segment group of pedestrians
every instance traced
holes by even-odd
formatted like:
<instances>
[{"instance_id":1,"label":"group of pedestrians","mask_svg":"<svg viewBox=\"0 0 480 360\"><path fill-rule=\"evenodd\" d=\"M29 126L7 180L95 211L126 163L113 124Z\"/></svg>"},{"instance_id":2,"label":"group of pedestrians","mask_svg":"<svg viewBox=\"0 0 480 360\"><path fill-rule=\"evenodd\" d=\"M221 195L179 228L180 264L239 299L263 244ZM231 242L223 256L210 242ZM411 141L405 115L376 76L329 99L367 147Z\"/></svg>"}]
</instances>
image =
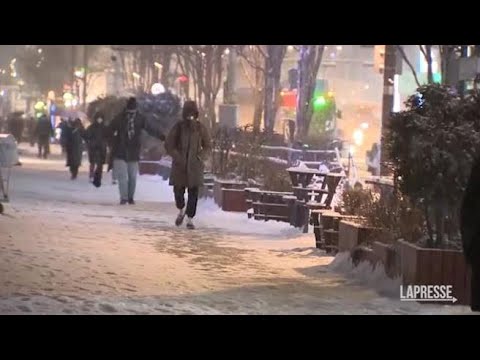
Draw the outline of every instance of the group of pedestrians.
<instances>
[{"instance_id":1,"label":"group of pedestrians","mask_svg":"<svg viewBox=\"0 0 480 360\"><path fill-rule=\"evenodd\" d=\"M194 229L193 219L196 213L199 189L203 185L204 163L211 149L211 139L205 126L198 120L199 112L196 103L192 101L185 102L180 120L176 123L167 136L150 124L142 114L138 111L136 99L132 97L128 99L125 109L119 114L107 125L103 114L99 112L95 114L90 125L85 129L80 119L63 121L59 126L61 130L60 141L63 151L66 155L66 165L70 171L72 181L77 178L85 143L88 151L90 181L97 187L101 187L104 166L108 165L107 171L112 170L112 177L118 181L120 205L135 204L135 195L141 148L141 134L143 130L153 137L165 142L166 151L172 158L172 165L170 183L173 187L173 197L179 212L175 220L176 227L182 225L187 216L186 226L190 229ZM48 140L53 130L44 121L39 119L39 129L44 129L38 134L39 150L39 156L47 157L49 151L48 146ZM188 192L188 198L185 202L185 192ZM46 150L40 152L44 145Z\"/></svg>"}]
</instances>

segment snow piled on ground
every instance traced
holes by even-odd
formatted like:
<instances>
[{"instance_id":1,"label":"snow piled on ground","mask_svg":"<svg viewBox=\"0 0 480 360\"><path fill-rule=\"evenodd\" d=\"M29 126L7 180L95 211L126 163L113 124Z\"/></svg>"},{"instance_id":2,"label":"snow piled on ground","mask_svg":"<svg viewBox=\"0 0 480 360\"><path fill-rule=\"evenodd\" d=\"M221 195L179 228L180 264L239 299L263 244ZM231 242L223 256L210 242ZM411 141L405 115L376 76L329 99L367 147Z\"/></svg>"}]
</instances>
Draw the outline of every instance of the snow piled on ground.
<instances>
[{"instance_id":1,"label":"snow piled on ground","mask_svg":"<svg viewBox=\"0 0 480 360\"><path fill-rule=\"evenodd\" d=\"M329 266L332 271L340 273L350 278L354 279L359 283L374 289L384 296L388 296L394 298L399 298L401 281L400 277L393 279L389 278L386 274L383 264L376 264L374 267L369 261L363 261L356 266L353 263L349 252L343 252L336 255L336 256Z\"/></svg>"}]
</instances>

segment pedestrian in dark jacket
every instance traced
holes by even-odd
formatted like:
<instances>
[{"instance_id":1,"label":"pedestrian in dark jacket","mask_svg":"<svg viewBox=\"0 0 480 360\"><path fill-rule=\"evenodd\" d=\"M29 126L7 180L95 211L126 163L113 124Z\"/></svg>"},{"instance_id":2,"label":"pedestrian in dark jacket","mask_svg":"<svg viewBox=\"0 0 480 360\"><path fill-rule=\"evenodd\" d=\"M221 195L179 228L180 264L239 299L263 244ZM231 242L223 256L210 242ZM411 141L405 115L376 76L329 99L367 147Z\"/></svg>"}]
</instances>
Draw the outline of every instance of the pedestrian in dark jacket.
<instances>
[{"instance_id":1,"label":"pedestrian in dark jacket","mask_svg":"<svg viewBox=\"0 0 480 360\"><path fill-rule=\"evenodd\" d=\"M145 130L152 136L165 141L165 136L158 130L151 127L143 116L138 112L136 99L132 97L128 100L127 105L124 111L114 118L109 127L109 132L112 137L112 147L113 171L119 184L120 200L120 204L134 204L134 197L136 186L136 179L138 171L138 162L140 157L141 141L141 131Z\"/></svg>"},{"instance_id":2,"label":"pedestrian in dark jacket","mask_svg":"<svg viewBox=\"0 0 480 360\"><path fill-rule=\"evenodd\" d=\"M71 179L74 180L77 178L79 168L81 165L82 156L83 152L83 142L82 140L84 129L80 119L73 121L69 119L65 134L65 143L67 156L67 160L66 165L69 169L71 174Z\"/></svg>"},{"instance_id":3,"label":"pedestrian in dark jacket","mask_svg":"<svg viewBox=\"0 0 480 360\"><path fill-rule=\"evenodd\" d=\"M24 126L24 122L22 116L17 113L12 113L8 120L8 129L9 133L13 135L18 143L21 143Z\"/></svg>"},{"instance_id":4,"label":"pedestrian in dark jacket","mask_svg":"<svg viewBox=\"0 0 480 360\"><path fill-rule=\"evenodd\" d=\"M37 139L38 149L38 156L39 158L43 157L45 159L47 158L50 152L50 148L49 145L50 141L50 137L53 136L53 130L52 125L50 121L44 113L39 118L35 130L35 134Z\"/></svg>"},{"instance_id":5,"label":"pedestrian in dark jacket","mask_svg":"<svg viewBox=\"0 0 480 360\"><path fill-rule=\"evenodd\" d=\"M175 224L179 227L183 222L185 215L187 215L187 228L194 229L192 220L196 214L198 196L200 187L203 186L204 176L204 163L211 149L211 139L205 126L198 121L199 113L196 103L193 101L186 101L183 108L181 121L174 125L169 134L166 141L166 150L173 160L170 178L170 185L173 185L176 206L179 211ZM187 188L188 190L188 198L186 212L184 195Z\"/></svg>"},{"instance_id":6,"label":"pedestrian in dark jacket","mask_svg":"<svg viewBox=\"0 0 480 360\"><path fill-rule=\"evenodd\" d=\"M33 147L35 144L35 137L36 121L34 117L30 117L27 124L28 134L30 146Z\"/></svg>"},{"instance_id":7,"label":"pedestrian in dark jacket","mask_svg":"<svg viewBox=\"0 0 480 360\"><path fill-rule=\"evenodd\" d=\"M104 117L102 113L98 113L94 115L92 124L86 129L84 138L87 144L89 162L90 164L89 177L94 186L99 187L101 186L101 182L103 170L103 166L106 161L108 134L108 129L104 123Z\"/></svg>"},{"instance_id":8,"label":"pedestrian in dark jacket","mask_svg":"<svg viewBox=\"0 0 480 360\"><path fill-rule=\"evenodd\" d=\"M468 264L471 266L471 307L472 311L480 311L480 220L480 159L477 159L474 163L464 196L461 212L461 228L463 248L464 254Z\"/></svg>"}]
</instances>

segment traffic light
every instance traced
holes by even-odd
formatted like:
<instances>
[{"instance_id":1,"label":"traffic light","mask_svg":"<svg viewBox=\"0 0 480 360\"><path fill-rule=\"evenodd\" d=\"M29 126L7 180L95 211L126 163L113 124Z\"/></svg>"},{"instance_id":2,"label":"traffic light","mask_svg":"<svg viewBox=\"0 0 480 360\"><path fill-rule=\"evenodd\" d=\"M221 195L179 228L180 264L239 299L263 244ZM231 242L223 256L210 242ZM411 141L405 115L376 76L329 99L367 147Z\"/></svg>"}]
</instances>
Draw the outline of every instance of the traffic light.
<instances>
[{"instance_id":1,"label":"traffic light","mask_svg":"<svg viewBox=\"0 0 480 360\"><path fill-rule=\"evenodd\" d=\"M334 93L330 91L329 91L325 93L323 92L316 92L314 95L313 102L313 106L315 111L322 111L328 108L333 104L334 100Z\"/></svg>"},{"instance_id":2,"label":"traffic light","mask_svg":"<svg viewBox=\"0 0 480 360\"><path fill-rule=\"evenodd\" d=\"M316 110L316 111L324 109L327 104L327 102L324 96L322 95L318 95L314 100L314 110Z\"/></svg>"}]
</instances>

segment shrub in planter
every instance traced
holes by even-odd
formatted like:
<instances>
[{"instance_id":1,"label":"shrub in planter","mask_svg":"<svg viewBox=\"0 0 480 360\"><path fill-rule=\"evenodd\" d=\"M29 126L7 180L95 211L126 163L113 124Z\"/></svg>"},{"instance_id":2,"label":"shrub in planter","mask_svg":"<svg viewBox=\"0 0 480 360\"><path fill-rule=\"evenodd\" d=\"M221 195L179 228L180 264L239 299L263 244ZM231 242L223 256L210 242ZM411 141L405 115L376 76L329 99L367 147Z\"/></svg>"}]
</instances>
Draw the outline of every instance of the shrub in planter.
<instances>
[{"instance_id":1,"label":"shrub in planter","mask_svg":"<svg viewBox=\"0 0 480 360\"><path fill-rule=\"evenodd\" d=\"M371 191L362 189L363 188L348 188L343 191L342 195L341 204L340 206L343 214L353 216L363 216L374 201L374 196Z\"/></svg>"},{"instance_id":2,"label":"shrub in planter","mask_svg":"<svg viewBox=\"0 0 480 360\"><path fill-rule=\"evenodd\" d=\"M425 225L424 215L422 211L415 207L408 197L404 196L397 192L389 196L383 196L371 202L366 206L362 207L361 214L365 219L365 223L373 228L382 229L381 238L376 240L387 242L391 242L391 240L403 239L409 242L416 242L425 234Z\"/></svg>"},{"instance_id":3,"label":"shrub in planter","mask_svg":"<svg viewBox=\"0 0 480 360\"><path fill-rule=\"evenodd\" d=\"M277 168L269 161L264 161L260 177L262 179L263 187L271 191L286 192L292 191L292 186L291 182L290 177L287 171L281 171Z\"/></svg>"},{"instance_id":4,"label":"shrub in planter","mask_svg":"<svg viewBox=\"0 0 480 360\"><path fill-rule=\"evenodd\" d=\"M389 127L385 142L390 160L393 166L401 193L409 196L413 203L424 212L428 236L428 246L442 247L446 236L451 240L460 239L457 219L459 208L471 167L473 157L480 144L480 110L476 96L461 98L447 86L431 84L419 88L415 94L406 101L406 110L393 114L389 122Z\"/></svg>"}]
</instances>

